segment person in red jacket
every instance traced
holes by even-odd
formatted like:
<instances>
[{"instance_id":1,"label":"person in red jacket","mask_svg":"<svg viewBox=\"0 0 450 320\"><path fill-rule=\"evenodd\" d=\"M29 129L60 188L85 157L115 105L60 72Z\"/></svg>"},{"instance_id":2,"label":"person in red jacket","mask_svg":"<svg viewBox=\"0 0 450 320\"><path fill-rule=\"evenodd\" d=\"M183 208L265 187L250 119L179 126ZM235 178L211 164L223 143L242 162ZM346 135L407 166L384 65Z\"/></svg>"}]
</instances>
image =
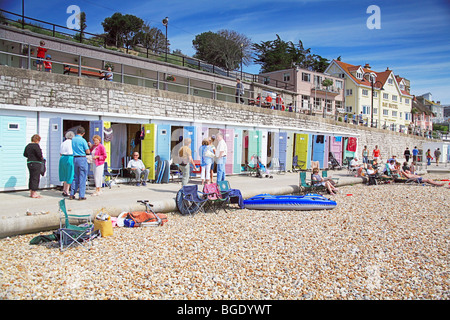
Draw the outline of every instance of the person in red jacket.
<instances>
[{"instance_id":1,"label":"person in red jacket","mask_svg":"<svg viewBox=\"0 0 450 320\"><path fill-rule=\"evenodd\" d=\"M45 72L50 72L51 74L52 70L52 66L51 57L52 56L48 55L46 56L46 60L43 61L43 65L44 65Z\"/></svg>"},{"instance_id":2,"label":"person in red jacket","mask_svg":"<svg viewBox=\"0 0 450 320\"><path fill-rule=\"evenodd\" d=\"M40 41L40 45L37 50L37 56L36 65L37 71L42 71L42 68L43 62L45 58L47 50L44 46L45 46L45 42L44 41Z\"/></svg>"}]
</instances>

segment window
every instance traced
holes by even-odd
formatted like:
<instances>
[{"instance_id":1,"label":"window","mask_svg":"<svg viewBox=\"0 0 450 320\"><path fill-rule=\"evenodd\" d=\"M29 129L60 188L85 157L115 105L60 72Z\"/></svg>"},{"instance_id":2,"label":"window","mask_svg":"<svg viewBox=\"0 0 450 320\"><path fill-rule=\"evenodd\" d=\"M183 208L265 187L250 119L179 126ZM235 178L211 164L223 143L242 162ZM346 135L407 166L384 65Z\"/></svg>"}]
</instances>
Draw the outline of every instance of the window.
<instances>
[{"instance_id":1,"label":"window","mask_svg":"<svg viewBox=\"0 0 450 320\"><path fill-rule=\"evenodd\" d=\"M314 98L314 105L315 109L321 109L321 100L323 99L319 98Z\"/></svg>"},{"instance_id":2,"label":"window","mask_svg":"<svg viewBox=\"0 0 450 320\"><path fill-rule=\"evenodd\" d=\"M363 104L362 109L363 114L370 114L370 106L364 105Z\"/></svg>"},{"instance_id":3,"label":"window","mask_svg":"<svg viewBox=\"0 0 450 320\"><path fill-rule=\"evenodd\" d=\"M307 109L309 108L309 103L310 97L305 95L302 95L302 108Z\"/></svg>"},{"instance_id":4,"label":"window","mask_svg":"<svg viewBox=\"0 0 450 320\"><path fill-rule=\"evenodd\" d=\"M405 112L405 120L409 121L412 120L412 114L409 112Z\"/></svg>"},{"instance_id":5,"label":"window","mask_svg":"<svg viewBox=\"0 0 450 320\"><path fill-rule=\"evenodd\" d=\"M383 99L389 99L389 94L385 93L383 93Z\"/></svg>"},{"instance_id":6,"label":"window","mask_svg":"<svg viewBox=\"0 0 450 320\"><path fill-rule=\"evenodd\" d=\"M406 98L405 99L405 104L410 104L410 99Z\"/></svg>"},{"instance_id":7,"label":"window","mask_svg":"<svg viewBox=\"0 0 450 320\"><path fill-rule=\"evenodd\" d=\"M377 115L375 114L379 113L377 112L377 108L373 108L373 114Z\"/></svg>"},{"instance_id":8,"label":"window","mask_svg":"<svg viewBox=\"0 0 450 320\"><path fill-rule=\"evenodd\" d=\"M348 89L347 88L346 93L347 96L352 95L352 89Z\"/></svg>"},{"instance_id":9,"label":"window","mask_svg":"<svg viewBox=\"0 0 450 320\"><path fill-rule=\"evenodd\" d=\"M393 101L397 101L398 98L397 95L392 95L392 99Z\"/></svg>"},{"instance_id":10,"label":"window","mask_svg":"<svg viewBox=\"0 0 450 320\"><path fill-rule=\"evenodd\" d=\"M326 111L331 113L332 111L332 100L327 99L326 102Z\"/></svg>"},{"instance_id":11,"label":"window","mask_svg":"<svg viewBox=\"0 0 450 320\"><path fill-rule=\"evenodd\" d=\"M389 110L385 109L383 109L383 114L384 116L388 116L389 114Z\"/></svg>"},{"instance_id":12,"label":"window","mask_svg":"<svg viewBox=\"0 0 450 320\"><path fill-rule=\"evenodd\" d=\"M345 109L346 113L352 113L353 111L352 106L346 106Z\"/></svg>"},{"instance_id":13,"label":"window","mask_svg":"<svg viewBox=\"0 0 450 320\"><path fill-rule=\"evenodd\" d=\"M283 81L285 82L289 82L290 80L290 73L284 73L283 76Z\"/></svg>"},{"instance_id":14,"label":"window","mask_svg":"<svg viewBox=\"0 0 450 320\"><path fill-rule=\"evenodd\" d=\"M374 99L375 98L379 97L378 96L378 92L374 91L373 92Z\"/></svg>"},{"instance_id":15,"label":"window","mask_svg":"<svg viewBox=\"0 0 450 320\"><path fill-rule=\"evenodd\" d=\"M343 89L343 82L339 80L336 80L335 82L336 88L341 89Z\"/></svg>"},{"instance_id":16,"label":"window","mask_svg":"<svg viewBox=\"0 0 450 320\"><path fill-rule=\"evenodd\" d=\"M315 75L314 78L314 83L317 87L317 85L321 85L322 81L322 77L320 76Z\"/></svg>"},{"instance_id":17,"label":"window","mask_svg":"<svg viewBox=\"0 0 450 320\"><path fill-rule=\"evenodd\" d=\"M20 126L19 123L8 123L8 130L16 130L14 131L20 130Z\"/></svg>"},{"instance_id":18,"label":"window","mask_svg":"<svg viewBox=\"0 0 450 320\"><path fill-rule=\"evenodd\" d=\"M391 85L393 84L393 79L391 78L388 79L388 84L392 84Z\"/></svg>"},{"instance_id":19,"label":"window","mask_svg":"<svg viewBox=\"0 0 450 320\"><path fill-rule=\"evenodd\" d=\"M361 79L363 78L363 74L361 72L357 71L356 76L356 78Z\"/></svg>"},{"instance_id":20,"label":"window","mask_svg":"<svg viewBox=\"0 0 450 320\"><path fill-rule=\"evenodd\" d=\"M335 101L335 108L342 108L342 101Z\"/></svg>"},{"instance_id":21,"label":"window","mask_svg":"<svg viewBox=\"0 0 450 320\"><path fill-rule=\"evenodd\" d=\"M393 117L397 117L397 111L392 111L392 115Z\"/></svg>"},{"instance_id":22,"label":"window","mask_svg":"<svg viewBox=\"0 0 450 320\"><path fill-rule=\"evenodd\" d=\"M306 82L310 82L310 74L308 73L302 72L302 80Z\"/></svg>"},{"instance_id":23,"label":"window","mask_svg":"<svg viewBox=\"0 0 450 320\"><path fill-rule=\"evenodd\" d=\"M364 96L368 96L368 89L362 89L362 95Z\"/></svg>"}]
</instances>

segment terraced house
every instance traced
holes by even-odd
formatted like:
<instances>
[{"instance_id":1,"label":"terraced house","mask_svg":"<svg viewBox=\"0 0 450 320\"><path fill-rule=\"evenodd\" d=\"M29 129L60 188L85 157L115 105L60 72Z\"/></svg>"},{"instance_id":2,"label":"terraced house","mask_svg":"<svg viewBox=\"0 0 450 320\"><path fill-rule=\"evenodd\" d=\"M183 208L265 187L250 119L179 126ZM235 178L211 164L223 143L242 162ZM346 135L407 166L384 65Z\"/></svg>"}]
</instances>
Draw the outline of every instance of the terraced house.
<instances>
[{"instance_id":1,"label":"terraced house","mask_svg":"<svg viewBox=\"0 0 450 320\"><path fill-rule=\"evenodd\" d=\"M397 75L388 68L385 71L379 72L372 70L369 64L363 65L353 65L337 60L333 60L324 72L336 77L344 79L345 97L345 112L354 115L358 118L362 116L364 123L370 125L371 122L374 127L383 128L388 128L393 131L407 132L408 127L412 120L411 110L413 97L409 92L410 85L408 80Z\"/></svg>"}]
</instances>

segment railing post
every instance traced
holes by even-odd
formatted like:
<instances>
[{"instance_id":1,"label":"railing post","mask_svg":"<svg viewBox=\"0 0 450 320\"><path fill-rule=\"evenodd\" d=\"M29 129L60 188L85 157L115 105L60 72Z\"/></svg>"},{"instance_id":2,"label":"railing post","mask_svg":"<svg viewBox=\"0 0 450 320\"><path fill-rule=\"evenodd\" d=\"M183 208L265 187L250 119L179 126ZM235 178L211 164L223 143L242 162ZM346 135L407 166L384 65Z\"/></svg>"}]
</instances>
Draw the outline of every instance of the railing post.
<instances>
[{"instance_id":1,"label":"railing post","mask_svg":"<svg viewBox=\"0 0 450 320\"><path fill-rule=\"evenodd\" d=\"M188 80L187 83L187 94L190 95L190 78L186 79Z\"/></svg>"},{"instance_id":2,"label":"railing post","mask_svg":"<svg viewBox=\"0 0 450 320\"><path fill-rule=\"evenodd\" d=\"M81 77L81 55L79 55L78 58L78 77Z\"/></svg>"},{"instance_id":3,"label":"railing post","mask_svg":"<svg viewBox=\"0 0 450 320\"><path fill-rule=\"evenodd\" d=\"M32 44L28 43L27 61L27 69L30 70L31 70L31 45Z\"/></svg>"},{"instance_id":4,"label":"railing post","mask_svg":"<svg viewBox=\"0 0 450 320\"><path fill-rule=\"evenodd\" d=\"M121 64L121 83L124 83L124 66L125 65Z\"/></svg>"}]
</instances>

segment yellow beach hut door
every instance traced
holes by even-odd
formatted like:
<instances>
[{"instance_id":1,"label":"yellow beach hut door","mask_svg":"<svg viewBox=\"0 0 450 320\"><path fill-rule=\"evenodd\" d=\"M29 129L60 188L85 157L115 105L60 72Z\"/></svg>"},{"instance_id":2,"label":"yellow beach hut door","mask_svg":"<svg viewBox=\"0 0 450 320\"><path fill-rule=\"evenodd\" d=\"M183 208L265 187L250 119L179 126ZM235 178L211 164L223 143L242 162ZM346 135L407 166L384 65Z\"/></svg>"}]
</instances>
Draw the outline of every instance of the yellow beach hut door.
<instances>
[{"instance_id":1,"label":"yellow beach hut door","mask_svg":"<svg viewBox=\"0 0 450 320\"><path fill-rule=\"evenodd\" d=\"M309 135L307 134L295 134L296 139L295 144L295 154L298 158L299 164L301 164L300 168L303 170L307 170L308 154L308 141Z\"/></svg>"},{"instance_id":2,"label":"yellow beach hut door","mask_svg":"<svg viewBox=\"0 0 450 320\"><path fill-rule=\"evenodd\" d=\"M144 133L144 137L141 141L141 151L142 155L141 155L143 163L144 163L145 167L149 169L149 180L155 180L155 155L156 141L157 131L156 133L157 128L156 124L143 124Z\"/></svg>"}]
</instances>

